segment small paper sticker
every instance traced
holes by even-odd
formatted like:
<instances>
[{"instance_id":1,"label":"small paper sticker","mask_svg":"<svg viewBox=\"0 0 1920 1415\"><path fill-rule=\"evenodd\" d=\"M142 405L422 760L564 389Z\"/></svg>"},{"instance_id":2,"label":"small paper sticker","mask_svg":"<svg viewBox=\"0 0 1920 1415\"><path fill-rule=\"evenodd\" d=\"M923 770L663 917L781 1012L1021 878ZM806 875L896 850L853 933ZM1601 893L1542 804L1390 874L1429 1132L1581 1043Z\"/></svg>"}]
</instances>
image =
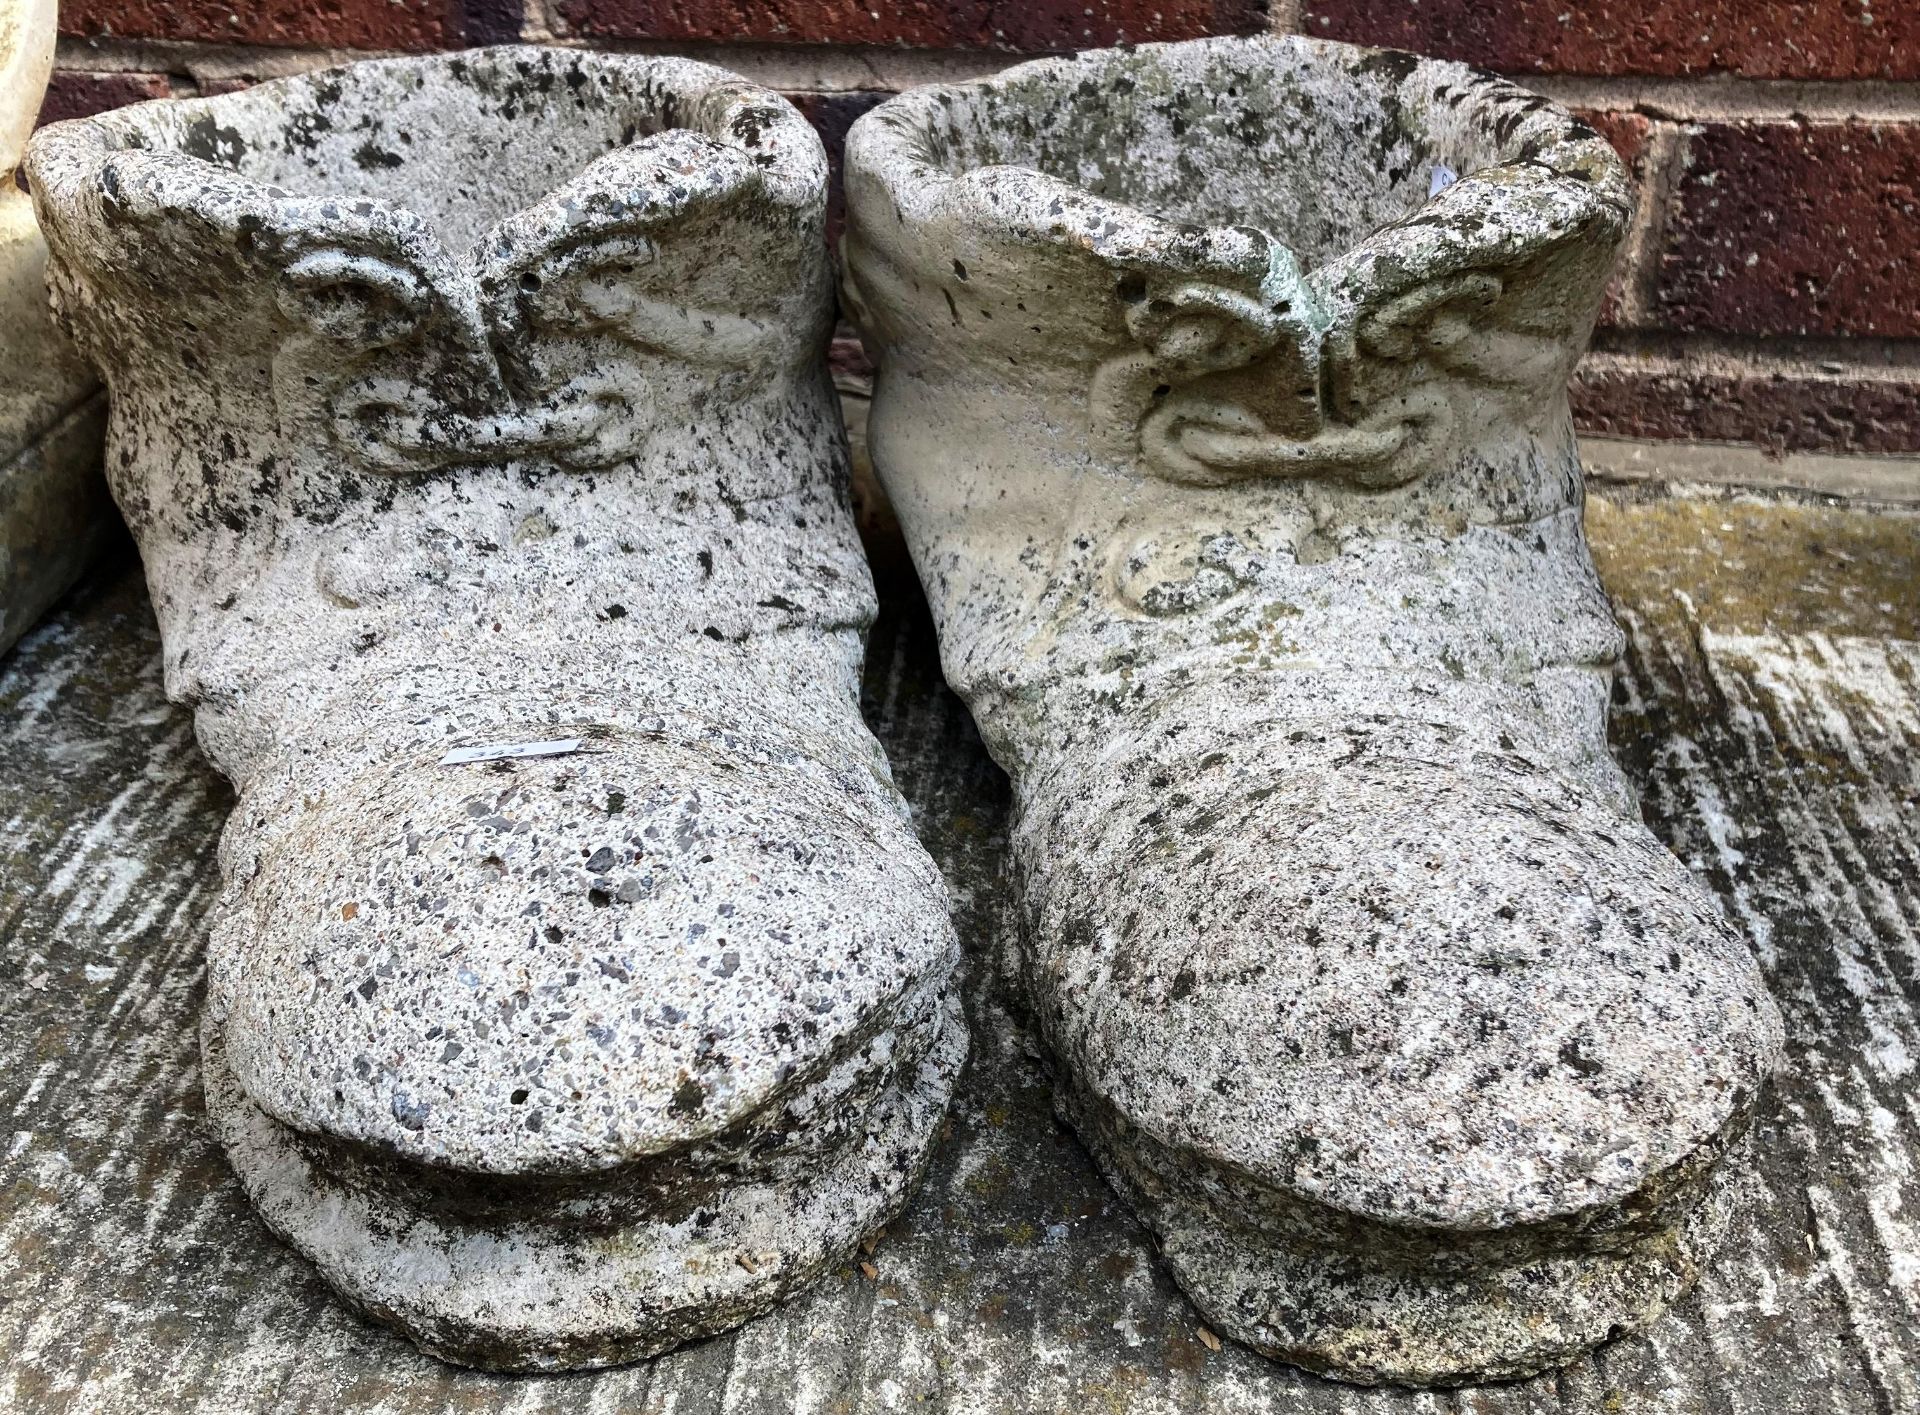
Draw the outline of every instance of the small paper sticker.
<instances>
[{"instance_id":1,"label":"small paper sticker","mask_svg":"<svg viewBox=\"0 0 1920 1415\"><path fill-rule=\"evenodd\" d=\"M583 746L582 739L560 739L547 741L514 743L462 748L451 751L441 758L440 765L456 765L505 760L560 756L579 752Z\"/></svg>"},{"instance_id":2,"label":"small paper sticker","mask_svg":"<svg viewBox=\"0 0 1920 1415\"><path fill-rule=\"evenodd\" d=\"M1431 174L1429 195L1430 199L1456 183L1459 179L1456 171L1443 164L1437 164Z\"/></svg>"}]
</instances>

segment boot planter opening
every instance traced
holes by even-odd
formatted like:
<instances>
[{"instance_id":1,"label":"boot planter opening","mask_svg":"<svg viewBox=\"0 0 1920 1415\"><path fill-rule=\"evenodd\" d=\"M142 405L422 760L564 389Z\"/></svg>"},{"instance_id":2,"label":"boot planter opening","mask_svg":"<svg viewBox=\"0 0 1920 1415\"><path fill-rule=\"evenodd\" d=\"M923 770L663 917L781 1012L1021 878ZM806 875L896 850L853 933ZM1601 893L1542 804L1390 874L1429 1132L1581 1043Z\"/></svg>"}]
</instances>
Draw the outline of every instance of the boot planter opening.
<instances>
[{"instance_id":1,"label":"boot planter opening","mask_svg":"<svg viewBox=\"0 0 1920 1415\"><path fill-rule=\"evenodd\" d=\"M1060 1103L1211 1324L1264 1352L1351 1380L1440 1384L1535 1373L1651 1320L1694 1280L1726 1216L1731 1152L1781 1055L1781 1025L1748 949L1706 892L1642 825L1604 737L1612 665L1623 644L1583 541L1581 472L1564 393L1630 215L1627 179L1607 143L1548 101L1462 66L1302 39L1217 39L1039 61L978 82L909 92L862 117L847 142L846 294L879 365L869 442L934 608L947 673L1016 783L1025 990L1057 1066Z\"/></svg>"},{"instance_id":2,"label":"boot planter opening","mask_svg":"<svg viewBox=\"0 0 1920 1415\"><path fill-rule=\"evenodd\" d=\"M49 318L44 275L47 252L28 195L17 186L14 175L34 126L53 66L57 30L56 0L0 0L0 656L69 588L112 532L113 514L99 470L104 414L95 379L81 356Z\"/></svg>"},{"instance_id":3,"label":"boot planter opening","mask_svg":"<svg viewBox=\"0 0 1920 1415\"><path fill-rule=\"evenodd\" d=\"M645 1356L748 1319L837 1262L900 1209L923 1168L965 1051L944 889L857 709L857 678L874 597L846 501L846 452L823 356L832 303L822 146L787 102L717 69L683 61L516 48L357 65L209 100L152 104L43 131L29 160L62 315L105 372L111 394L110 479L142 550L164 639L166 684L239 794L220 852L226 887L211 929L203 1047L208 1105L238 1175L263 1214L351 1302L449 1360L502 1369L582 1368Z\"/></svg>"}]
</instances>

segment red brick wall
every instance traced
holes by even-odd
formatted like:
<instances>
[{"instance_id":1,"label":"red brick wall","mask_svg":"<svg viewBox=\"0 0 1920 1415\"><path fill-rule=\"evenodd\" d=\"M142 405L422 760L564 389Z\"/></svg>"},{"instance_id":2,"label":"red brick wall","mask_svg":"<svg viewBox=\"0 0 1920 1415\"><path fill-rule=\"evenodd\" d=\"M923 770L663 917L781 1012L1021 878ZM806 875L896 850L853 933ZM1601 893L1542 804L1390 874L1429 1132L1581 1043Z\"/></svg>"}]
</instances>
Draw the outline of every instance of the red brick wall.
<instances>
[{"instance_id":1,"label":"red brick wall","mask_svg":"<svg viewBox=\"0 0 1920 1415\"><path fill-rule=\"evenodd\" d=\"M991 69L1019 54L1274 28L1447 55L1508 73L1581 109L1627 156L1642 190L1640 217L1574 402L1588 430L1627 436L1740 442L1778 451L1920 455L1920 0L1025 0L491 0L64 0L62 57L47 116L65 117L161 94L211 91L364 51L420 50L517 39L677 50L735 66L792 94L835 147L849 122L894 87Z\"/></svg>"}]
</instances>

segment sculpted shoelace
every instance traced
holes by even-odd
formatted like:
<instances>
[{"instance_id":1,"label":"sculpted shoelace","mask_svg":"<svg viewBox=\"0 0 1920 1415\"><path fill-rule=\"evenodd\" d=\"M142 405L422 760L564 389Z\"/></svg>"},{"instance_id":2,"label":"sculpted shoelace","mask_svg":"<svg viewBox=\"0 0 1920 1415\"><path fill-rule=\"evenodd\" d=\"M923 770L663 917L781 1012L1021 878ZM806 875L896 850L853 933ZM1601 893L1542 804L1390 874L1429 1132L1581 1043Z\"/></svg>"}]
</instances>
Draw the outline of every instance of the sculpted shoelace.
<instances>
[{"instance_id":1,"label":"sculpted shoelace","mask_svg":"<svg viewBox=\"0 0 1920 1415\"><path fill-rule=\"evenodd\" d=\"M1090 429L1111 452L1129 456L1135 448L1158 475L1177 482L1212 486L1244 477L1321 478L1372 490L1402 485L1427 471L1429 458L1406 455L1419 444L1443 444L1457 428L1457 384L1494 388L1531 381L1503 373L1503 365L1519 364L1528 374L1545 350L1523 347L1541 340L1499 318L1505 280L1487 269L1467 269L1438 275L1408 290L1386 292L1356 319L1338 327L1288 251L1269 238L1269 274L1256 293L1188 280L1156 293L1142 279L1122 283L1127 327L1139 346L1109 358L1096 370L1089 399ZM1493 341L1522 347L1491 350Z\"/></svg>"},{"instance_id":2,"label":"sculpted shoelace","mask_svg":"<svg viewBox=\"0 0 1920 1415\"><path fill-rule=\"evenodd\" d=\"M576 470L607 466L634 456L652 425L628 395L634 381L628 363L648 355L747 370L773 362L786 339L773 323L652 300L614 278L654 260L654 247L643 238L615 236L549 258L546 273L521 274L510 303L495 298L478 308L383 255L330 246L302 256L286 270L280 296L281 310L299 326L275 357L275 389L283 420L317 415L344 449L372 470L400 475L466 462L542 459ZM551 375L570 364L587 370L553 385ZM390 355L418 350L419 357L398 361ZM379 372L355 376L370 361ZM515 351L511 366L500 351Z\"/></svg>"}]
</instances>

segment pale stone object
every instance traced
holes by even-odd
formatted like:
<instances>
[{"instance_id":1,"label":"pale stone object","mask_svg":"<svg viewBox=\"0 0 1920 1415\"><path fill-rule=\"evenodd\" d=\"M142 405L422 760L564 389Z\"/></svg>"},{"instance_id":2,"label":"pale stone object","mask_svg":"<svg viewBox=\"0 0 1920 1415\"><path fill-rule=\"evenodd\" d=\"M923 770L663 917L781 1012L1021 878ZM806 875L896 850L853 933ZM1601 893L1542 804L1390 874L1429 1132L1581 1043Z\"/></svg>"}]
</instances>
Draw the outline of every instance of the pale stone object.
<instances>
[{"instance_id":1,"label":"pale stone object","mask_svg":"<svg viewBox=\"0 0 1920 1415\"><path fill-rule=\"evenodd\" d=\"M111 530L114 518L99 468L104 409L87 363L50 320L44 286L46 251L28 195L18 188L14 175L37 116L54 61L57 0L0 0L0 653L4 653L74 581Z\"/></svg>"},{"instance_id":2,"label":"pale stone object","mask_svg":"<svg viewBox=\"0 0 1920 1415\"><path fill-rule=\"evenodd\" d=\"M715 68L677 60L513 48L355 65L206 100L150 104L42 131L28 160L60 311L111 386L109 478L140 545L164 641L166 684L239 797L221 845L225 891L211 929L203 1050L208 1109L257 1208L351 1303L453 1361L507 1369L577 1368L641 1357L745 1320L838 1262L899 1209L925 1163L965 1050L945 892L858 710L856 682L874 596L846 502L846 451L822 354L833 302L821 143L787 102Z\"/></svg>"},{"instance_id":3,"label":"pale stone object","mask_svg":"<svg viewBox=\"0 0 1920 1415\"><path fill-rule=\"evenodd\" d=\"M1462 66L1300 39L1256 38L1089 53L897 97L859 120L847 144L846 295L878 364L869 443L935 611L946 673L1015 783L1026 994L1056 1064L1060 1103L1211 1326L1268 1353L1352 1380L1440 1384L1540 1371L1652 1319L1695 1279L1725 1221L1739 1142L1782 1052L1781 1024L1745 941L1641 821L1604 737L1612 668L1623 644L1582 538L1582 480L1565 394L1630 215L1629 185L1608 144L1549 101Z\"/></svg>"}]
</instances>

